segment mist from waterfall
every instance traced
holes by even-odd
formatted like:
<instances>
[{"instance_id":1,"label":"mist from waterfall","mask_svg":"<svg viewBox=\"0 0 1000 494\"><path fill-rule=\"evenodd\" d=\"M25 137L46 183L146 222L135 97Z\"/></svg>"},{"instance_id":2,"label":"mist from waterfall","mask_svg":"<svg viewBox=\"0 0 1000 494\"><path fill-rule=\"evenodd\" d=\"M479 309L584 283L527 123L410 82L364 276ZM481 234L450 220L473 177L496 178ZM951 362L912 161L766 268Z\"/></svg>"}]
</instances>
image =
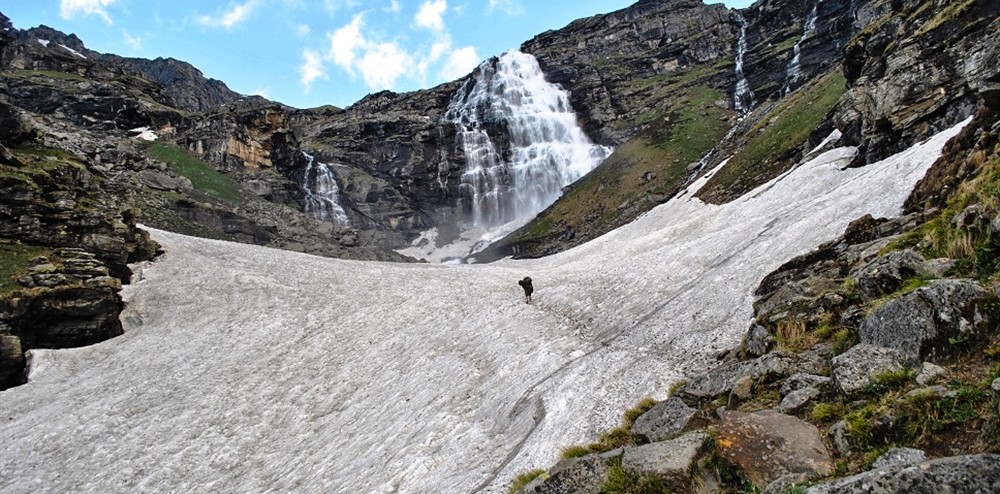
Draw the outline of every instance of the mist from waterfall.
<instances>
[{"instance_id":1,"label":"mist from waterfall","mask_svg":"<svg viewBox=\"0 0 1000 494\"><path fill-rule=\"evenodd\" d=\"M334 175L327 164L318 161L310 154L302 152L307 160L307 165L304 173L302 187L305 194L305 205L304 212L311 215L320 220L329 220L344 226L348 226L350 222L345 210L339 203L339 194L340 190Z\"/></svg>"},{"instance_id":2,"label":"mist from waterfall","mask_svg":"<svg viewBox=\"0 0 1000 494\"><path fill-rule=\"evenodd\" d=\"M493 228L536 214L554 202L561 194L562 188L583 176L611 154L612 148L593 144L579 126L569 101L569 93L558 86L547 82L534 56L513 49L480 65L475 74L454 96L444 119L457 126L457 140L466 157L467 167L462 177L462 190L471 200L471 219L474 227Z\"/></svg>"},{"instance_id":3,"label":"mist from waterfall","mask_svg":"<svg viewBox=\"0 0 1000 494\"><path fill-rule=\"evenodd\" d=\"M744 59L747 48L747 40L746 36L747 26L747 22L742 15L737 14L737 19L740 24L740 36L737 47L737 53L735 61L735 74L737 78L737 82L734 93L734 108L739 112L744 115L752 109L755 103L754 96L744 72Z\"/></svg>"},{"instance_id":4,"label":"mist from waterfall","mask_svg":"<svg viewBox=\"0 0 1000 494\"><path fill-rule=\"evenodd\" d=\"M786 71L786 80L782 92L783 95L787 94L793 90L800 81L801 77L800 57L801 53L801 45L805 40L809 36L815 31L816 27L818 2L811 10L804 23L802 36L793 48L793 57Z\"/></svg>"}]
</instances>

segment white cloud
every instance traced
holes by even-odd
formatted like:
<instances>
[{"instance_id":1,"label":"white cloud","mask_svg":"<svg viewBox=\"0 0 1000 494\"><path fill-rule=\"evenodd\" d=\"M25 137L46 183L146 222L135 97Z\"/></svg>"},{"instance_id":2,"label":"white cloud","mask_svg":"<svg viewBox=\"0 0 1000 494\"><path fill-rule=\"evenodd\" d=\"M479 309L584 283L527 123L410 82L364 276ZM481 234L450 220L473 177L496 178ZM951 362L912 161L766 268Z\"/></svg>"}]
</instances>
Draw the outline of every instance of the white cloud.
<instances>
[{"instance_id":1,"label":"white cloud","mask_svg":"<svg viewBox=\"0 0 1000 494\"><path fill-rule=\"evenodd\" d=\"M326 79L326 74L320 54L307 49L303 51L303 57L304 61L299 70L301 76L300 81L305 87L307 93L311 85L316 79Z\"/></svg>"},{"instance_id":2,"label":"white cloud","mask_svg":"<svg viewBox=\"0 0 1000 494\"><path fill-rule=\"evenodd\" d=\"M447 8L447 4L446 0L429 0L424 2L414 19L417 25L434 31L444 31L444 24L443 15Z\"/></svg>"},{"instance_id":3,"label":"white cloud","mask_svg":"<svg viewBox=\"0 0 1000 494\"><path fill-rule=\"evenodd\" d=\"M142 39L138 36L134 36L130 35L127 31L123 30L122 32L126 42L132 49L134 51L141 51L142 47Z\"/></svg>"},{"instance_id":4,"label":"white cloud","mask_svg":"<svg viewBox=\"0 0 1000 494\"><path fill-rule=\"evenodd\" d=\"M421 80L425 80L428 69L431 64L435 63L451 50L451 36L447 33L439 33L436 40L431 47L428 53L421 58L417 66L418 73Z\"/></svg>"},{"instance_id":5,"label":"white cloud","mask_svg":"<svg viewBox=\"0 0 1000 494\"><path fill-rule=\"evenodd\" d=\"M368 46L364 55L357 64L368 88L377 89L393 89L397 80L406 73L413 64L412 57L408 54L395 43L379 43Z\"/></svg>"},{"instance_id":6,"label":"white cloud","mask_svg":"<svg viewBox=\"0 0 1000 494\"><path fill-rule=\"evenodd\" d=\"M390 5L387 7L383 8L383 12L384 11L397 14L401 12L402 8L400 2L397 0L391 0Z\"/></svg>"},{"instance_id":7,"label":"white cloud","mask_svg":"<svg viewBox=\"0 0 1000 494\"><path fill-rule=\"evenodd\" d=\"M233 5L231 9L215 17L206 15L198 16L197 21L204 25L229 29L238 24L247 18L259 4L259 0L248 0L246 3Z\"/></svg>"},{"instance_id":8,"label":"white cloud","mask_svg":"<svg viewBox=\"0 0 1000 494\"><path fill-rule=\"evenodd\" d=\"M488 4L489 11L499 10L510 16L518 15L524 13L523 6L516 0L489 0L489 6Z\"/></svg>"},{"instance_id":9,"label":"white cloud","mask_svg":"<svg viewBox=\"0 0 1000 494\"><path fill-rule=\"evenodd\" d=\"M259 88L254 90L251 94L252 95L259 96L264 98L268 98L268 96L269 88L265 87L263 88Z\"/></svg>"},{"instance_id":10,"label":"white cloud","mask_svg":"<svg viewBox=\"0 0 1000 494\"><path fill-rule=\"evenodd\" d=\"M359 4L358 0L324 0L324 7L328 13L331 17L339 10L343 8L350 9L357 7Z\"/></svg>"},{"instance_id":11,"label":"white cloud","mask_svg":"<svg viewBox=\"0 0 1000 494\"><path fill-rule=\"evenodd\" d=\"M479 64L481 60L474 47L470 46L466 46L457 50L452 51L449 56L446 64L439 74L442 79L450 81L463 77L468 74Z\"/></svg>"},{"instance_id":12,"label":"white cloud","mask_svg":"<svg viewBox=\"0 0 1000 494\"><path fill-rule=\"evenodd\" d=\"M363 14L357 14L350 23L340 28L330 36L330 49L326 58L330 59L353 75L353 67L356 56L356 51L364 48L368 44L361 32L363 25Z\"/></svg>"},{"instance_id":13,"label":"white cloud","mask_svg":"<svg viewBox=\"0 0 1000 494\"><path fill-rule=\"evenodd\" d=\"M76 14L91 15L96 15L104 19L107 24L111 26L112 20L104 8L115 2L115 0L61 0L60 5L60 14L62 18L68 20L73 18Z\"/></svg>"},{"instance_id":14,"label":"white cloud","mask_svg":"<svg viewBox=\"0 0 1000 494\"><path fill-rule=\"evenodd\" d=\"M311 31L311 29L308 25L304 24L301 24L296 27L296 34L301 37L307 36Z\"/></svg>"}]
</instances>

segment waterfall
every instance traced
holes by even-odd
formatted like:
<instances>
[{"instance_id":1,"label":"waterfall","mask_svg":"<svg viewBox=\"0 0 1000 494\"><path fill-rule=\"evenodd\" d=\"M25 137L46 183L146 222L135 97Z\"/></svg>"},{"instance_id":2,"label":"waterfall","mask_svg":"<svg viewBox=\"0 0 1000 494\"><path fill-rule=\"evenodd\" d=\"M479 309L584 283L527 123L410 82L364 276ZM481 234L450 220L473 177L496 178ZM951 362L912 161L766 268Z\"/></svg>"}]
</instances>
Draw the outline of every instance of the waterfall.
<instances>
[{"instance_id":1,"label":"waterfall","mask_svg":"<svg viewBox=\"0 0 1000 494\"><path fill-rule=\"evenodd\" d=\"M472 221L476 227L491 228L533 215L550 205L560 196L562 188L583 176L611 154L611 148L594 145L583 132L570 105L568 92L546 81L537 61L532 55L513 50L480 65L475 75L454 95L444 119L457 126L457 140L466 157L467 166L462 178L461 188L471 198Z\"/></svg>"},{"instance_id":2,"label":"waterfall","mask_svg":"<svg viewBox=\"0 0 1000 494\"><path fill-rule=\"evenodd\" d=\"M734 93L734 108L742 114L748 113L754 105L754 95L750 88L749 84L744 72L744 59L747 48L747 41L746 37L747 23L745 19L742 15L737 13L737 18L740 24L740 36L737 48L737 54L735 62L735 74L737 78L737 82Z\"/></svg>"},{"instance_id":3,"label":"waterfall","mask_svg":"<svg viewBox=\"0 0 1000 494\"><path fill-rule=\"evenodd\" d=\"M801 76L800 60L801 48L803 41L815 31L816 27L818 1L807 17L804 24L802 36L794 46L793 51L793 57L789 64L786 73L786 80L781 94L786 95L794 89L794 85L799 83Z\"/></svg>"},{"instance_id":4,"label":"waterfall","mask_svg":"<svg viewBox=\"0 0 1000 494\"><path fill-rule=\"evenodd\" d=\"M339 203L339 188L334 175L327 164L316 161L312 155L302 152L308 161L303 178L302 188L305 194L305 205L304 212L322 220L331 220L339 225L349 226L349 219L345 211Z\"/></svg>"}]
</instances>

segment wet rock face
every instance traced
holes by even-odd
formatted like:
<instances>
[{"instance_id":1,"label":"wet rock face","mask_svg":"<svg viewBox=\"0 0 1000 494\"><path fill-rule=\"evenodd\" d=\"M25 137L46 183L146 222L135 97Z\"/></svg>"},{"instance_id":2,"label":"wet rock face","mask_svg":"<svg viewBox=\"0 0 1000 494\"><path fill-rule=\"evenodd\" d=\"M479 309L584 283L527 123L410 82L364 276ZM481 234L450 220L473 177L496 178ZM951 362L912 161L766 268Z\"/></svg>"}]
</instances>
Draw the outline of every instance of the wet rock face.
<instances>
[{"instance_id":1,"label":"wet rock face","mask_svg":"<svg viewBox=\"0 0 1000 494\"><path fill-rule=\"evenodd\" d=\"M653 105L655 85L644 89L635 88L635 81L673 74L698 65L708 65L733 58L739 27L732 13L721 4L705 5L696 0L671 0L662 2L641 2L620 11L575 21L562 29L541 34L523 44L521 50L536 56L548 80L570 90L572 103L587 134L596 141L605 144L619 144L634 134L635 130L613 123L629 120L644 109ZM728 71L720 71L721 77L713 83L716 87L727 88L736 81Z\"/></svg>"},{"instance_id":2,"label":"wet rock face","mask_svg":"<svg viewBox=\"0 0 1000 494\"><path fill-rule=\"evenodd\" d=\"M973 112L980 89L987 90L1000 60L1000 31L988 25L997 18L1000 8L996 2L977 0L959 9L927 8L927 0L892 1L892 9L887 9L887 2L862 2L857 12L862 30L845 48L845 72L851 86L837 112L836 123L850 140L862 145L864 162L870 163L896 152L964 118Z\"/></svg>"}]
</instances>

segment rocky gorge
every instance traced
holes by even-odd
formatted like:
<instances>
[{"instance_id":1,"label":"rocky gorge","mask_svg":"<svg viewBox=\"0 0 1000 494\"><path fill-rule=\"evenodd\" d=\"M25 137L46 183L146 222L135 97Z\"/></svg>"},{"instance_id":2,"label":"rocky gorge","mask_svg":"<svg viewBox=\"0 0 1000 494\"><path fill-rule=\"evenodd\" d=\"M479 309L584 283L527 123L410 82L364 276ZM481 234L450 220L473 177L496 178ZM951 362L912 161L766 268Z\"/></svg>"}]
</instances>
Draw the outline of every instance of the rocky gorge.
<instances>
[{"instance_id":1,"label":"rocky gorge","mask_svg":"<svg viewBox=\"0 0 1000 494\"><path fill-rule=\"evenodd\" d=\"M647 401L597 443L568 449L559 465L526 476L522 492L860 492L872 483L889 493L914 485L919 493L956 489L985 493L1000 488L998 430L997 250L1000 227L997 190L1000 35L998 7L988 0L760 1L741 12L692 0L641 1L625 10L581 20L523 43L521 51L534 56L547 80L567 90L581 127L595 144L614 148L614 153L522 228L473 256L478 263L507 256L536 257L567 250L621 226L682 192L696 178L713 175L696 197L712 205L732 201L833 145L858 148L852 167L862 167L920 142L968 117L975 117L913 191L902 218L860 218L839 239L792 261L762 280L755 294L754 318L741 347L720 355L718 367L690 377L660 402ZM158 248L137 225L342 258L413 261L396 252L435 228L442 245L459 236L472 208L464 177L468 160L448 108L495 59L467 78L419 92L372 94L348 108L295 109L254 97L243 97L180 61L128 59L89 51L78 38L44 27L19 32L0 16L0 145L0 233L4 272L0 328L0 386L20 385L29 349L84 346L122 333L120 285L129 281L129 264L155 257ZM308 214L309 181L317 162L333 171L344 220ZM513 153L504 120L483 124L501 156Z\"/></svg>"}]
</instances>

